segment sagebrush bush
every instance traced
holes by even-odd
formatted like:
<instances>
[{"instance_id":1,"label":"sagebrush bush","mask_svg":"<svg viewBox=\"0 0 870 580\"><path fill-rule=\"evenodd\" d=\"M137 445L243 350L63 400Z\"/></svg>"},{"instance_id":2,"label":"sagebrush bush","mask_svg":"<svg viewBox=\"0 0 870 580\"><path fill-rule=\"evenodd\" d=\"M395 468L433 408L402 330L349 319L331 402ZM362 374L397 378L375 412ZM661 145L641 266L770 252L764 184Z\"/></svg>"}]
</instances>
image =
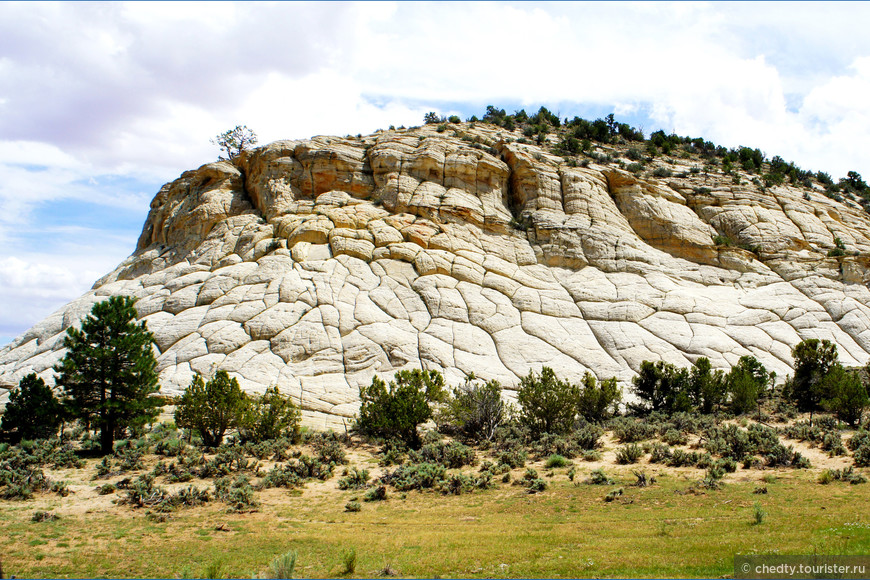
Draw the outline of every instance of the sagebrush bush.
<instances>
[{"instance_id":1,"label":"sagebrush bush","mask_svg":"<svg viewBox=\"0 0 870 580\"><path fill-rule=\"evenodd\" d=\"M527 459L527 452L522 447L517 447L500 452L496 457L497 463L506 465L512 469L524 467Z\"/></svg>"},{"instance_id":2,"label":"sagebrush bush","mask_svg":"<svg viewBox=\"0 0 870 580\"><path fill-rule=\"evenodd\" d=\"M383 501L387 499L386 487L382 485L375 487L371 488L364 496L364 501L370 502L373 501Z\"/></svg>"},{"instance_id":3,"label":"sagebrush bush","mask_svg":"<svg viewBox=\"0 0 870 580\"><path fill-rule=\"evenodd\" d=\"M853 457L854 465L858 467L870 467L870 444L866 443L860 446L853 451Z\"/></svg>"},{"instance_id":4,"label":"sagebrush bush","mask_svg":"<svg viewBox=\"0 0 870 580\"><path fill-rule=\"evenodd\" d=\"M673 452L669 446L661 443L655 443L650 450L650 463L660 463L665 464L672 458Z\"/></svg>"},{"instance_id":5,"label":"sagebrush bush","mask_svg":"<svg viewBox=\"0 0 870 580\"><path fill-rule=\"evenodd\" d=\"M419 463L427 462L434 463L438 463L448 468L459 468L468 465L474 465L476 462L476 457L473 449L459 442L438 442L425 445L418 451L412 451L409 455L410 460Z\"/></svg>"},{"instance_id":6,"label":"sagebrush bush","mask_svg":"<svg viewBox=\"0 0 870 580\"><path fill-rule=\"evenodd\" d=\"M257 507L260 504L256 501L254 490L248 477L244 475L239 475L235 477L228 476L217 479L214 483L215 493L215 497L229 506L228 511L237 512L249 511Z\"/></svg>"},{"instance_id":7,"label":"sagebrush bush","mask_svg":"<svg viewBox=\"0 0 870 580\"><path fill-rule=\"evenodd\" d=\"M615 437L622 443L631 443L646 440L656 436L656 430L655 426L644 421L624 417L620 417L611 421L610 426L613 429Z\"/></svg>"},{"instance_id":8,"label":"sagebrush bush","mask_svg":"<svg viewBox=\"0 0 870 580\"><path fill-rule=\"evenodd\" d=\"M369 472L367 469L359 469L355 467L351 467L350 469L345 469L341 477L338 481L338 487L343 490L352 489L362 489L368 486Z\"/></svg>"},{"instance_id":9,"label":"sagebrush bush","mask_svg":"<svg viewBox=\"0 0 870 580\"><path fill-rule=\"evenodd\" d=\"M590 473L589 478L585 480L585 483L593 485L611 485L615 482L604 473L603 469L596 469Z\"/></svg>"},{"instance_id":10,"label":"sagebrush bush","mask_svg":"<svg viewBox=\"0 0 870 580\"><path fill-rule=\"evenodd\" d=\"M575 441L578 447L582 450L590 450L597 449L600 445L600 438L604 432L603 428L593 424L588 424L576 430L571 434L571 438Z\"/></svg>"},{"instance_id":11,"label":"sagebrush bush","mask_svg":"<svg viewBox=\"0 0 870 580\"><path fill-rule=\"evenodd\" d=\"M59 516L51 512L41 511L36 511L31 518L31 522L38 522L55 521L59 519Z\"/></svg>"},{"instance_id":12,"label":"sagebrush bush","mask_svg":"<svg viewBox=\"0 0 870 580\"><path fill-rule=\"evenodd\" d=\"M553 454L548 457L545 464L546 468L561 468L566 467L569 463L568 459L561 455L557 454Z\"/></svg>"},{"instance_id":13,"label":"sagebrush bush","mask_svg":"<svg viewBox=\"0 0 870 580\"><path fill-rule=\"evenodd\" d=\"M297 552L293 551L290 551L276 557L270 564L270 569L272 573L272 578L279 579L292 579L296 564L297 558Z\"/></svg>"},{"instance_id":14,"label":"sagebrush bush","mask_svg":"<svg viewBox=\"0 0 870 580\"><path fill-rule=\"evenodd\" d=\"M351 500L345 504L345 511L350 512L358 512L362 510L362 506L359 502L355 500Z\"/></svg>"},{"instance_id":15,"label":"sagebrush bush","mask_svg":"<svg viewBox=\"0 0 870 580\"><path fill-rule=\"evenodd\" d=\"M630 444L619 447L616 452L616 461L620 464L632 464L637 462L643 455L643 451L641 447L636 444L632 443Z\"/></svg>"},{"instance_id":16,"label":"sagebrush bush","mask_svg":"<svg viewBox=\"0 0 870 580\"><path fill-rule=\"evenodd\" d=\"M426 462L428 463L410 463L399 466L396 470L391 473L386 473L379 479L383 483L390 484L398 491L418 490L435 488L438 484L446 478L446 470L444 466L440 464Z\"/></svg>"},{"instance_id":17,"label":"sagebrush bush","mask_svg":"<svg viewBox=\"0 0 870 580\"><path fill-rule=\"evenodd\" d=\"M686 445L688 442L688 434L678 430L674 429L668 429L661 438L663 442L669 445Z\"/></svg>"}]
</instances>

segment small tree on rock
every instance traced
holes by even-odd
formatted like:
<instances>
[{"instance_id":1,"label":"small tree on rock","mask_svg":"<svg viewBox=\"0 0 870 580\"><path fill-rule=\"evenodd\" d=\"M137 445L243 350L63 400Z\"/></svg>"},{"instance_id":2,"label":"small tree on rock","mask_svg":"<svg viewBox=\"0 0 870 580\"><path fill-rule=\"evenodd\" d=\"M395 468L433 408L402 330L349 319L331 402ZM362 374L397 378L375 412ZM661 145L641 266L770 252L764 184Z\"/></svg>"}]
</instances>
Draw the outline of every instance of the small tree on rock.
<instances>
[{"instance_id":1,"label":"small tree on rock","mask_svg":"<svg viewBox=\"0 0 870 580\"><path fill-rule=\"evenodd\" d=\"M238 427L244 418L248 402L236 379L230 377L226 371L220 370L207 382L197 373L179 401L175 413L176 426L193 430L199 433L205 446L216 447L220 445L227 430Z\"/></svg>"},{"instance_id":2,"label":"small tree on rock","mask_svg":"<svg viewBox=\"0 0 870 580\"><path fill-rule=\"evenodd\" d=\"M137 315L132 297L115 296L94 305L90 315L82 321L81 330L71 326L63 343L68 352L55 368L58 375L57 383L64 388L65 405L71 417L83 419L88 424L96 424L100 429L101 450L105 454L112 453L116 433L129 427L142 426L156 417L160 403L150 395L158 391L156 361L152 350L153 336L147 329L145 322L135 323Z\"/></svg>"},{"instance_id":3,"label":"small tree on rock","mask_svg":"<svg viewBox=\"0 0 870 580\"><path fill-rule=\"evenodd\" d=\"M222 151L226 151L226 157L220 155L219 159L224 160L231 160L242 154L242 152L257 144L258 141L256 133L244 125L238 125L234 128L224 132L211 139L211 143L220 147Z\"/></svg>"},{"instance_id":4,"label":"small tree on rock","mask_svg":"<svg viewBox=\"0 0 870 580\"><path fill-rule=\"evenodd\" d=\"M56 434L63 419L63 408L51 389L34 372L20 379L18 387L11 390L8 403L2 418L2 430L10 434L15 440L48 438Z\"/></svg>"}]
</instances>

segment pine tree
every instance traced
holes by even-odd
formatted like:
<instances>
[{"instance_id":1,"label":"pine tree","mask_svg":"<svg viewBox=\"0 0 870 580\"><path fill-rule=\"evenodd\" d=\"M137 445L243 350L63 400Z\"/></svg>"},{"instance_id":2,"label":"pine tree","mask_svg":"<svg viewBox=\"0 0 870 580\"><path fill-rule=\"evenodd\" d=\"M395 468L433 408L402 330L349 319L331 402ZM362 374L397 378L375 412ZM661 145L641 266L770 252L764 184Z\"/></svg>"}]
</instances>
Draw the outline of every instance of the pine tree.
<instances>
[{"instance_id":1,"label":"pine tree","mask_svg":"<svg viewBox=\"0 0 870 580\"><path fill-rule=\"evenodd\" d=\"M101 449L104 454L112 453L116 433L120 430L143 425L154 418L160 405L151 395L158 390L156 362L152 349L153 336L147 329L145 322L137 324L133 297L115 296L106 301L95 304L89 316L82 321L81 330L69 327L64 343L67 353L54 369L59 374L57 381L64 390L66 407L71 417L83 419L88 426L99 426Z\"/></svg>"}]
</instances>

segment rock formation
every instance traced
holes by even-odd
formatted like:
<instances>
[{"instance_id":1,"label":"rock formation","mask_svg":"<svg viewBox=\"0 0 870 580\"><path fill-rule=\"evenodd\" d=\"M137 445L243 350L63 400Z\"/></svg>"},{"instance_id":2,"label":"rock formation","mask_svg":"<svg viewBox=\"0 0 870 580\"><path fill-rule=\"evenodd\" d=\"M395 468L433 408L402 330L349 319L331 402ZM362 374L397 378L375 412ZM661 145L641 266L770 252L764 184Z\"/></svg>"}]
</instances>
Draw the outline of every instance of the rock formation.
<instances>
[{"instance_id":1,"label":"rock formation","mask_svg":"<svg viewBox=\"0 0 870 580\"><path fill-rule=\"evenodd\" d=\"M58 310L0 351L0 384L7 388L31 371L53 382L52 366L61 358L64 333L108 295L136 296L138 313L155 335L162 392L178 395L197 372L207 375L224 368L249 392L262 392L273 383L302 403L305 422L319 427L338 427L358 409L358 386L402 368L439 368L453 384L469 373L515 388L519 377L546 364L568 379L577 380L588 370L600 377L616 376L625 388L642 361L661 359L684 366L703 356L722 369L749 353L783 377L791 372L790 349L803 338L827 338L837 343L843 364L865 364L870 357L869 218L857 204L829 199L819 189L788 186L761 187L751 174L704 173L696 156L658 157L641 172L627 172L626 145L598 146L599 157L563 158L519 138L521 134L480 123L380 132L361 138L318 137L300 141L280 141L185 173L157 193L134 253L79 299ZM845 256L827 257L838 237L848 250Z\"/></svg>"}]
</instances>

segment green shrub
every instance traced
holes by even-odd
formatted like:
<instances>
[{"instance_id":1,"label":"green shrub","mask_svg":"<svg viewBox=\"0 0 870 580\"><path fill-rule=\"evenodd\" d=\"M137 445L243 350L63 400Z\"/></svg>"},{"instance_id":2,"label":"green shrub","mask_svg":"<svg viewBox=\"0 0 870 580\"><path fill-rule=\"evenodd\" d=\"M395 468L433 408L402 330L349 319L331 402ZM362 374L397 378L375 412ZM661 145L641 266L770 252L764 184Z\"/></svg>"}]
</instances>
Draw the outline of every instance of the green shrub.
<instances>
[{"instance_id":1,"label":"green shrub","mask_svg":"<svg viewBox=\"0 0 870 580\"><path fill-rule=\"evenodd\" d=\"M698 462L700 457L698 453L694 452L687 452L681 449L674 449L670 458L667 460L666 465L672 467L695 466Z\"/></svg>"},{"instance_id":2,"label":"green shrub","mask_svg":"<svg viewBox=\"0 0 870 580\"><path fill-rule=\"evenodd\" d=\"M464 474L450 474L438 484L437 488L444 494L459 495L465 492L469 492L473 490L475 486L475 480L472 478Z\"/></svg>"},{"instance_id":3,"label":"green shrub","mask_svg":"<svg viewBox=\"0 0 870 580\"><path fill-rule=\"evenodd\" d=\"M817 479L818 483L825 485L831 483L834 479L832 471L829 469L824 469L819 475Z\"/></svg>"},{"instance_id":4,"label":"green shrub","mask_svg":"<svg viewBox=\"0 0 870 580\"><path fill-rule=\"evenodd\" d=\"M314 440L312 445L317 454L317 458L321 463L338 465L347 463L346 454L344 448L337 435L331 432L327 433L318 433Z\"/></svg>"},{"instance_id":5,"label":"green shrub","mask_svg":"<svg viewBox=\"0 0 870 580\"><path fill-rule=\"evenodd\" d=\"M636 478L635 486L640 487L648 487L656 482L656 478L653 476L649 476L645 471L641 470L635 470L632 472Z\"/></svg>"},{"instance_id":6,"label":"green shrub","mask_svg":"<svg viewBox=\"0 0 870 580\"><path fill-rule=\"evenodd\" d=\"M863 446L870 446L870 431L859 429L850 439L847 445L850 450L854 451Z\"/></svg>"},{"instance_id":7,"label":"green shrub","mask_svg":"<svg viewBox=\"0 0 870 580\"><path fill-rule=\"evenodd\" d=\"M271 562L270 567L272 574L272 578L279 579L292 579L297 559L297 553L294 551L290 551L278 556Z\"/></svg>"},{"instance_id":8,"label":"green shrub","mask_svg":"<svg viewBox=\"0 0 870 580\"><path fill-rule=\"evenodd\" d=\"M31 522L37 522L37 523L49 521L56 521L60 517L53 513L44 511L36 511L31 518Z\"/></svg>"},{"instance_id":9,"label":"green shrub","mask_svg":"<svg viewBox=\"0 0 870 580\"><path fill-rule=\"evenodd\" d=\"M605 495L604 500L607 502L611 502L615 500L619 497L623 495L624 491L622 487L612 490Z\"/></svg>"},{"instance_id":10,"label":"green shrub","mask_svg":"<svg viewBox=\"0 0 870 580\"><path fill-rule=\"evenodd\" d=\"M357 553L354 547L344 552L342 556L343 566L342 575L349 575L355 573L357 562Z\"/></svg>"},{"instance_id":11,"label":"green shrub","mask_svg":"<svg viewBox=\"0 0 870 580\"><path fill-rule=\"evenodd\" d=\"M249 441L258 442L286 437L298 441L300 434L300 424L301 414L299 409L292 401L289 396L282 395L277 386L273 385L267 389L262 396L247 400L241 416L238 421L239 433L243 441Z\"/></svg>"},{"instance_id":12,"label":"green shrub","mask_svg":"<svg viewBox=\"0 0 870 580\"><path fill-rule=\"evenodd\" d=\"M476 457L473 449L467 446L457 442L444 443L444 442L435 443L424 445L419 452L411 452L410 459L415 462L420 463L428 462L441 464L447 468L458 468L476 463Z\"/></svg>"},{"instance_id":13,"label":"green shrub","mask_svg":"<svg viewBox=\"0 0 870 580\"><path fill-rule=\"evenodd\" d=\"M624 445L617 449L616 456L617 463L622 464L632 464L637 462L643 455L643 450L637 444L631 443L633 444Z\"/></svg>"},{"instance_id":14,"label":"green shrub","mask_svg":"<svg viewBox=\"0 0 870 580\"><path fill-rule=\"evenodd\" d=\"M756 502L753 509L754 511L754 524L758 525L762 524L767 513L762 508L760 503Z\"/></svg>"},{"instance_id":15,"label":"green shrub","mask_svg":"<svg viewBox=\"0 0 870 580\"><path fill-rule=\"evenodd\" d=\"M582 459L589 462L601 460L602 456L601 452L597 450L587 450L582 453Z\"/></svg>"},{"instance_id":16,"label":"green shrub","mask_svg":"<svg viewBox=\"0 0 870 580\"><path fill-rule=\"evenodd\" d=\"M577 447L582 450L592 450L598 448L600 445L600 438L603 434L604 430L596 425L588 424L572 432L571 439L576 442Z\"/></svg>"},{"instance_id":17,"label":"green shrub","mask_svg":"<svg viewBox=\"0 0 870 580\"><path fill-rule=\"evenodd\" d=\"M668 429L662 437L663 442L669 445L686 445L688 442L688 436L686 433L679 431L675 429Z\"/></svg>"},{"instance_id":18,"label":"green shrub","mask_svg":"<svg viewBox=\"0 0 870 580\"><path fill-rule=\"evenodd\" d=\"M593 485L611 485L615 482L605 474L603 470L599 468L591 472L589 478L585 480L585 483Z\"/></svg>"},{"instance_id":19,"label":"green shrub","mask_svg":"<svg viewBox=\"0 0 870 580\"><path fill-rule=\"evenodd\" d=\"M705 477L701 480L700 485L708 489L715 490L721 488L721 481L724 476L725 471L721 467L713 465L708 468L705 473Z\"/></svg>"},{"instance_id":20,"label":"green shrub","mask_svg":"<svg viewBox=\"0 0 870 580\"><path fill-rule=\"evenodd\" d=\"M511 449L500 452L496 457L498 464L506 465L512 469L524 467L527 459L527 452L523 449L519 447L516 447Z\"/></svg>"},{"instance_id":21,"label":"green shrub","mask_svg":"<svg viewBox=\"0 0 870 580\"><path fill-rule=\"evenodd\" d=\"M366 468L361 470L355 467L349 469L351 470L345 469L342 475L344 475L338 481L338 486L340 490L355 489L362 489L368 486L369 472Z\"/></svg>"},{"instance_id":22,"label":"green shrub","mask_svg":"<svg viewBox=\"0 0 870 580\"><path fill-rule=\"evenodd\" d=\"M375 487L371 488L364 496L364 501L368 502L377 501L383 501L387 499L386 487L382 485Z\"/></svg>"},{"instance_id":23,"label":"green shrub","mask_svg":"<svg viewBox=\"0 0 870 580\"><path fill-rule=\"evenodd\" d=\"M673 457L673 453L670 447L661 443L654 443L650 452L650 463L658 463L665 464Z\"/></svg>"},{"instance_id":24,"label":"green shrub","mask_svg":"<svg viewBox=\"0 0 870 580\"><path fill-rule=\"evenodd\" d=\"M394 472L385 474L380 481L390 484L398 491L418 490L436 488L440 482L446 478L446 470L443 465L435 463L410 463L399 466Z\"/></svg>"},{"instance_id":25,"label":"green shrub","mask_svg":"<svg viewBox=\"0 0 870 580\"><path fill-rule=\"evenodd\" d=\"M853 457L854 465L858 467L870 467L870 444L863 444L853 451Z\"/></svg>"},{"instance_id":26,"label":"green shrub","mask_svg":"<svg viewBox=\"0 0 870 580\"><path fill-rule=\"evenodd\" d=\"M615 437L622 443L630 443L650 439L656 435L656 428L652 425L644 421L630 418L618 418L611 421L610 425L614 432Z\"/></svg>"},{"instance_id":27,"label":"green shrub","mask_svg":"<svg viewBox=\"0 0 870 580\"><path fill-rule=\"evenodd\" d=\"M228 511L235 512L240 512L249 511L255 508L259 505L255 498L254 491L247 476L238 474L235 478L228 476L217 479L214 483L215 491L215 497L229 506Z\"/></svg>"},{"instance_id":28,"label":"green shrub","mask_svg":"<svg viewBox=\"0 0 870 580\"><path fill-rule=\"evenodd\" d=\"M98 486L97 491L99 495L106 495L114 493L117 489L115 485L111 483L107 483L101 486Z\"/></svg>"},{"instance_id":29,"label":"green shrub","mask_svg":"<svg viewBox=\"0 0 870 580\"><path fill-rule=\"evenodd\" d=\"M550 469L555 468L561 468L566 467L569 463L568 459L561 455L553 454L547 458L545 466Z\"/></svg>"},{"instance_id":30,"label":"green shrub","mask_svg":"<svg viewBox=\"0 0 870 580\"><path fill-rule=\"evenodd\" d=\"M359 501L352 500L346 503L345 507L345 511L350 512L357 512L361 511L362 507Z\"/></svg>"},{"instance_id":31,"label":"green shrub","mask_svg":"<svg viewBox=\"0 0 870 580\"><path fill-rule=\"evenodd\" d=\"M395 380L390 382L389 387L379 378L375 376L370 387L360 386L361 408L355 427L360 433L372 436L400 439L411 447L418 447L420 442L416 426L432 418L432 410L430 404L444 399L444 381L442 375L436 371L415 370L409 371L400 371L395 374Z\"/></svg>"},{"instance_id":32,"label":"green shrub","mask_svg":"<svg viewBox=\"0 0 870 580\"><path fill-rule=\"evenodd\" d=\"M527 489L528 493L536 493L545 491L547 487L547 483L544 479L536 478L529 481L527 485Z\"/></svg>"},{"instance_id":33,"label":"green shrub","mask_svg":"<svg viewBox=\"0 0 870 580\"><path fill-rule=\"evenodd\" d=\"M505 416L505 405L502 399L502 390L499 382L494 380L484 383L478 380L472 374L467 376L464 384L455 388L452 395L447 401L444 409L439 418L439 423L447 423L451 425L460 433L471 440L482 441L490 441L495 435L497 428L503 423Z\"/></svg>"}]
</instances>

